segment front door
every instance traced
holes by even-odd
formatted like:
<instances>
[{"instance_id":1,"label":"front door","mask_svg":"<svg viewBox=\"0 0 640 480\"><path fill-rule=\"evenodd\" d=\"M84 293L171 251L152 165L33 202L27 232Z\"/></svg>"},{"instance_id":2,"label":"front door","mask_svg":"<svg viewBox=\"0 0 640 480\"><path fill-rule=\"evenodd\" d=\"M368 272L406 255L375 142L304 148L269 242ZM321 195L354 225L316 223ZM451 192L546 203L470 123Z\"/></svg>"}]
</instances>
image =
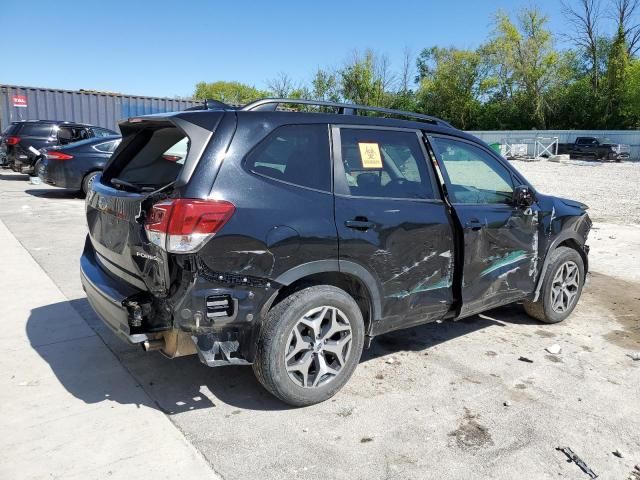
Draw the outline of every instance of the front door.
<instances>
[{"instance_id":1,"label":"front door","mask_svg":"<svg viewBox=\"0 0 640 480\"><path fill-rule=\"evenodd\" d=\"M514 205L512 201L515 180L509 169L487 150L466 141L442 136L431 136L430 140L436 155L446 187L448 196L461 225L464 239L464 258L462 272L462 302L460 318L521 299L534 291L538 270L538 205L525 208Z\"/></svg>"},{"instance_id":2,"label":"front door","mask_svg":"<svg viewBox=\"0 0 640 480\"><path fill-rule=\"evenodd\" d=\"M453 225L445 205L436 186L432 167L426 162L424 144L419 131L358 127L333 127L334 165L335 217L339 240L339 256L341 267L352 262L365 269L375 278L381 297L382 321L374 323L373 334L428 321L441 319L449 309L453 301L452 290L453 260Z\"/></svg>"}]
</instances>

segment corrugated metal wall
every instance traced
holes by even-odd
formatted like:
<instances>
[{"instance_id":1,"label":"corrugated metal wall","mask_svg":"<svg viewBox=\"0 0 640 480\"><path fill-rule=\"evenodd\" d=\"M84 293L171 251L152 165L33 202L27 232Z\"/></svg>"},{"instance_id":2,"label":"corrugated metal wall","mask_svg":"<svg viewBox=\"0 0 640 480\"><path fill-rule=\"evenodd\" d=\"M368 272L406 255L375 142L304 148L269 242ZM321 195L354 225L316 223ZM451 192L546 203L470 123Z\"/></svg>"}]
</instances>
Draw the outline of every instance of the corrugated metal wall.
<instances>
[{"instance_id":1,"label":"corrugated metal wall","mask_svg":"<svg viewBox=\"0 0 640 480\"><path fill-rule=\"evenodd\" d=\"M111 129L118 131L118 121L133 116L182 110L200 103L189 100L135 96L118 94L99 93L16 86L8 85L0 85L0 132L12 121L27 120L56 120L87 123ZM26 106L15 106L16 101L20 104L22 100L26 100Z\"/></svg>"},{"instance_id":2,"label":"corrugated metal wall","mask_svg":"<svg viewBox=\"0 0 640 480\"><path fill-rule=\"evenodd\" d=\"M616 143L627 144L631 146L631 160L640 161L640 130L564 130L532 130L518 131L514 130L512 131L473 131L467 132L478 137L489 144L496 143L504 143L505 140L511 143L518 143L518 140L529 139L534 139L537 137L547 138L552 137L558 137L559 143L573 143L577 137L584 136L607 137Z\"/></svg>"}]
</instances>

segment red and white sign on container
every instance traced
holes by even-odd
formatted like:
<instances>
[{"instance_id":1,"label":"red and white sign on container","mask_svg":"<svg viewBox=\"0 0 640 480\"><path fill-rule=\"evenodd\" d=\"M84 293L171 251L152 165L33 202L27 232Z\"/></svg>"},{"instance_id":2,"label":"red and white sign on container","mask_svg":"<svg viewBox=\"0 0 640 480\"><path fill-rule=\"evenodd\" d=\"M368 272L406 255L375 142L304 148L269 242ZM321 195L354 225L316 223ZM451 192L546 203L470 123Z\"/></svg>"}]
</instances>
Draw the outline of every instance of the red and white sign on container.
<instances>
[{"instance_id":1,"label":"red and white sign on container","mask_svg":"<svg viewBox=\"0 0 640 480\"><path fill-rule=\"evenodd\" d=\"M28 105L27 100L27 96L25 95L13 95L12 100L13 98L13 107L21 107L26 108Z\"/></svg>"}]
</instances>

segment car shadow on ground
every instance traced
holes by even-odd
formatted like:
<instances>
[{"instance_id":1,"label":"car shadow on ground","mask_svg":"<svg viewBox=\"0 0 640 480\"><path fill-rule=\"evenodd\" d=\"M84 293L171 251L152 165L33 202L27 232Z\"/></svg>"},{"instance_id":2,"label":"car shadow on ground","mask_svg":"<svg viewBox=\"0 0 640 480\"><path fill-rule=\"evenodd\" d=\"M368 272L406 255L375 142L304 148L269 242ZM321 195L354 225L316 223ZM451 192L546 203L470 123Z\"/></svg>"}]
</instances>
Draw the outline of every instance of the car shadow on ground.
<instances>
[{"instance_id":1,"label":"car shadow on ground","mask_svg":"<svg viewBox=\"0 0 640 480\"><path fill-rule=\"evenodd\" d=\"M200 409L213 409L221 403L241 409L258 410L284 410L292 408L269 394L256 380L250 366L233 366L217 368L205 367L195 355L169 360L157 352L146 353L140 348L127 344L118 338L98 319L85 298L34 308L27 323L26 332L33 348L48 364L60 382L71 394L89 404L110 400L123 404L143 405L160 410L169 415ZM506 323L529 324L535 322L524 314L520 306L508 306L456 322L423 325L383 335L376 338L371 348L363 353L360 363L402 351L422 351L466 334L489 327L503 327ZM57 341L54 340L65 337L55 330L71 329L61 317L70 304L92 328L86 332L99 334ZM136 380L131 382L122 367ZM121 365L113 359L112 354L120 361ZM47 342L45 338L51 338L53 342Z\"/></svg>"},{"instance_id":2,"label":"car shadow on ground","mask_svg":"<svg viewBox=\"0 0 640 480\"><path fill-rule=\"evenodd\" d=\"M24 192L35 197L50 199L75 199L82 198L80 192L64 189L29 189Z\"/></svg>"}]
</instances>

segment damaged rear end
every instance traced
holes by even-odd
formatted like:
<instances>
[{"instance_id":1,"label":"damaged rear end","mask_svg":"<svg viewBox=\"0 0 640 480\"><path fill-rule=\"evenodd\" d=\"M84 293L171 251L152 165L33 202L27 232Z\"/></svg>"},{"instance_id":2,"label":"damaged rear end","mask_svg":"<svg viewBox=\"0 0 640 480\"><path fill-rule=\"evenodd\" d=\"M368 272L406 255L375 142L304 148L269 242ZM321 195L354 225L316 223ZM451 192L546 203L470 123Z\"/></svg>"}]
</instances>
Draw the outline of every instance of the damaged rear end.
<instances>
[{"instance_id":1,"label":"damaged rear end","mask_svg":"<svg viewBox=\"0 0 640 480\"><path fill-rule=\"evenodd\" d=\"M91 306L112 330L130 342L142 344L147 350L158 349L171 358L199 352L202 360L209 364L244 363L237 353L237 338L215 336L214 320L232 322L237 313L237 306L228 294L207 291L200 277L198 251L221 230L234 213L236 207L229 201L209 198L212 182L235 128L236 114L228 111L180 113L131 119L120 124L123 140L106 167L101 178L95 182L86 199L86 214L89 231L81 261L81 279ZM206 157L207 170L197 169Z\"/></svg>"}]
</instances>

